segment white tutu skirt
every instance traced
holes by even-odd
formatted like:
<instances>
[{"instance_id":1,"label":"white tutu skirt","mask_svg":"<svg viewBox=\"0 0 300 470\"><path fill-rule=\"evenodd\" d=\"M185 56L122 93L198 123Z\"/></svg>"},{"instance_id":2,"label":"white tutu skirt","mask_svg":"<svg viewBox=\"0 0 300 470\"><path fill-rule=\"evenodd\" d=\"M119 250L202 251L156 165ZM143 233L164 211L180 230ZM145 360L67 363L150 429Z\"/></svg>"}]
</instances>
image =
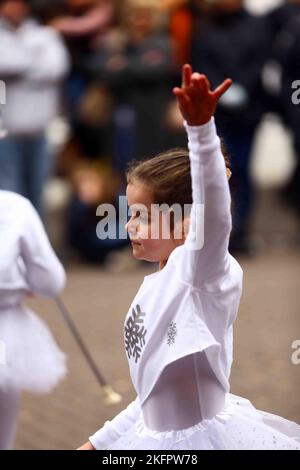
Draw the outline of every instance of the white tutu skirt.
<instances>
[{"instance_id":1,"label":"white tutu skirt","mask_svg":"<svg viewBox=\"0 0 300 470\"><path fill-rule=\"evenodd\" d=\"M18 306L19 307L0 310L0 345L1 349L0 366L0 389L16 388L20 390L25 390L38 393L46 393L52 390L65 375L67 371L66 364L66 356L58 347L51 333L45 323L27 308Z\"/></svg>"},{"instance_id":2,"label":"white tutu skirt","mask_svg":"<svg viewBox=\"0 0 300 470\"><path fill-rule=\"evenodd\" d=\"M120 438L107 450L293 450L300 449L300 426L281 417L257 410L248 400L228 393L224 409L211 420L205 420L195 426L179 431L159 432L151 430L146 427L142 417Z\"/></svg>"}]
</instances>

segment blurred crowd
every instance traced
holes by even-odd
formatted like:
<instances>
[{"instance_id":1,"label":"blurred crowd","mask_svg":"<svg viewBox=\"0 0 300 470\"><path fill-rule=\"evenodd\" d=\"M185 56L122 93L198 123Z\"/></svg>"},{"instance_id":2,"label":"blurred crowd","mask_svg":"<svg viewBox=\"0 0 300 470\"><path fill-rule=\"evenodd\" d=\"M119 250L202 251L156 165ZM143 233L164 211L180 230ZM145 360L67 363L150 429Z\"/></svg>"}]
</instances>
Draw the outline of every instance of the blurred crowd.
<instances>
[{"instance_id":1,"label":"blurred crowd","mask_svg":"<svg viewBox=\"0 0 300 470\"><path fill-rule=\"evenodd\" d=\"M87 260L103 263L109 253L126 245L128 240L98 240L96 233L96 207L102 203L115 203L119 195L125 195L125 171L129 161L152 156L171 147L186 146L186 139L171 88L179 83L182 63L190 62L195 70L207 74L213 88L228 77L233 79L234 85L222 99L216 117L217 125L231 159L233 176L230 182L233 198L233 229L230 248L232 252L251 253L249 231L254 193L250 176L250 162L255 134L263 116L268 112L277 113L292 133L296 159L295 173L281 193L300 216L300 137L297 131L299 107L292 103L292 83L300 78L300 0L290 0L263 16L254 16L245 8L242 0L0 0L0 79L6 83L6 104L1 107L3 134L0 143L0 188L21 193L30 199L43 217L43 190L49 177L55 175L70 182L72 194L66 216L66 235L69 243ZM54 154L47 137L47 129L56 116L62 116L69 126L69 133Z\"/></svg>"}]
</instances>

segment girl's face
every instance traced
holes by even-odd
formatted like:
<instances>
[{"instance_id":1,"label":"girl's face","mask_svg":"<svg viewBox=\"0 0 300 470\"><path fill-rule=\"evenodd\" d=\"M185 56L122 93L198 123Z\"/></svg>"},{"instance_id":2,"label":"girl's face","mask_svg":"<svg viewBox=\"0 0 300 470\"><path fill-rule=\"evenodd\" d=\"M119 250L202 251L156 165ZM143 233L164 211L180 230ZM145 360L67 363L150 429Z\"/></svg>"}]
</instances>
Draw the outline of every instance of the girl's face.
<instances>
[{"instance_id":1,"label":"girl's face","mask_svg":"<svg viewBox=\"0 0 300 470\"><path fill-rule=\"evenodd\" d=\"M146 184L134 182L127 185L127 197L129 209L130 219L125 227L128 233L132 243L133 255L136 259L154 262L166 262L172 251L178 246L184 244L184 235L180 238L176 235L175 239L169 231L168 217L161 211L154 207L153 200L153 196L150 188Z\"/></svg>"}]
</instances>

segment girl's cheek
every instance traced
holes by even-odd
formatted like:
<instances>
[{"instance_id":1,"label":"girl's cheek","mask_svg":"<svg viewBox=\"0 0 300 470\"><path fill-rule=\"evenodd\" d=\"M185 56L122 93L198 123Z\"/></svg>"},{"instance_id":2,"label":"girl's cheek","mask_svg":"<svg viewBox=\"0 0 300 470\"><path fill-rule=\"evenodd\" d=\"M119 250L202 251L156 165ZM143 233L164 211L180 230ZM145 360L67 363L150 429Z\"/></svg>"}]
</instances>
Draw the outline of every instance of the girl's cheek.
<instances>
[{"instance_id":1,"label":"girl's cheek","mask_svg":"<svg viewBox=\"0 0 300 470\"><path fill-rule=\"evenodd\" d=\"M137 238L144 240L148 238L148 225L146 224L147 225L140 223L137 232Z\"/></svg>"},{"instance_id":2,"label":"girl's cheek","mask_svg":"<svg viewBox=\"0 0 300 470\"><path fill-rule=\"evenodd\" d=\"M139 229L138 234L141 239L146 240L160 240L161 238L161 234L162 230L160 224L152 223L153 224L141 223L139 227Z\"/></svg>"},{"instance_id":3,"label":"girl's cheek","mask_svg":"<svg viewBox=\"0 0 300 470\"><path fill-rule=\"evenodd\" d=\"M148 225L148 236L149 240L159 240L160 238L160 229L158 224L153 223Z\"/></svg>"}]
</instances>

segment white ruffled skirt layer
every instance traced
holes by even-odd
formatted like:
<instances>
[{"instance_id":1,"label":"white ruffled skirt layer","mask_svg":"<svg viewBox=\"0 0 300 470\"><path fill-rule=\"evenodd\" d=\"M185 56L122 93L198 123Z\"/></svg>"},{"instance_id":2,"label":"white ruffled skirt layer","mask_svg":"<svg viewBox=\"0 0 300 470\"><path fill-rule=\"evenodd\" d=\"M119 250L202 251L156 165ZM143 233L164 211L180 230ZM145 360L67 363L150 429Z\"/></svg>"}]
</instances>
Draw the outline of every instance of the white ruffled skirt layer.
<instances>
[{"instance_id":1,"label":"white ruffled skirt layer","mask_svg":"<svg viewBox=\"0 0 300 470\"><path fill-rule=\"evenodd\" d=\"M281 417L257 410L248 400L228 393L224 409L211 420L205 420L195 426L179 431L159 432L151 430L146 427L142 417L119 439L107 449L112 450L238 450L300 450L300 426Z\"/></svg>"},{"instance_id":2,"label":"white ruffled skirt layer","mask_svg":"<svg viewBox=\"0 0 300 470\"><path fill-rule=\"evenodd\" d=\"M51 391L65 375L67 371L66 364L66 356L58 347L50 331L44 322L28 309L17 305L16 308L0 309L0 389L5 390L11 388L39 393L46 393Z\"/></svg>"}]
</instances>

